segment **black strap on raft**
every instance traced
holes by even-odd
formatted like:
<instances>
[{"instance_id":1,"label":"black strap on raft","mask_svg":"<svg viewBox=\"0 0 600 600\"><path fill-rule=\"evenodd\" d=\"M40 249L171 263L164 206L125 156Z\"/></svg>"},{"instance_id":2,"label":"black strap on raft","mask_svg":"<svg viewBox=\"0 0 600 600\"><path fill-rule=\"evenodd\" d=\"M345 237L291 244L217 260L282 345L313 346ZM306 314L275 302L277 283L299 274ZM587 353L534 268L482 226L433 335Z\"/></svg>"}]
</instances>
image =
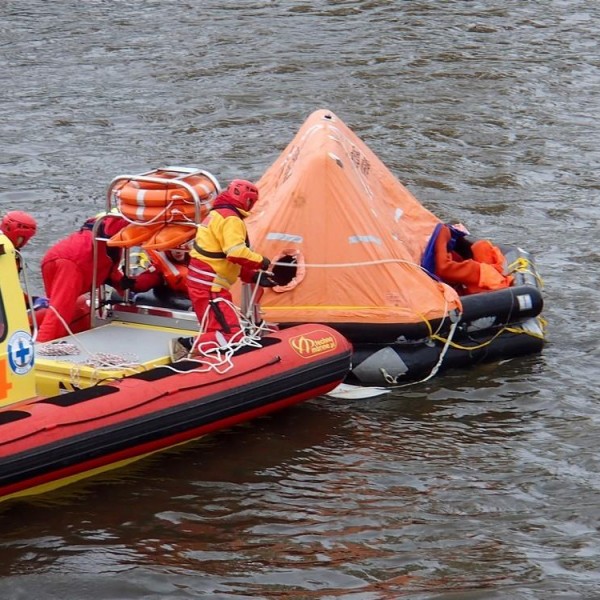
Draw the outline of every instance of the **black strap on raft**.
<instances>
[{"instance_id":1,"label":"black strap on raft","mask_svg":"<svg viewBox=\"0 0 600 600\"><path fill-rule=\"evenodd\" d=\"M210 300L209 304L214 313L217 320L225 333L227 334L231 333L230 327L226 320L224 315L219 306L217 302Z\"/></svg>"}]
</instances>

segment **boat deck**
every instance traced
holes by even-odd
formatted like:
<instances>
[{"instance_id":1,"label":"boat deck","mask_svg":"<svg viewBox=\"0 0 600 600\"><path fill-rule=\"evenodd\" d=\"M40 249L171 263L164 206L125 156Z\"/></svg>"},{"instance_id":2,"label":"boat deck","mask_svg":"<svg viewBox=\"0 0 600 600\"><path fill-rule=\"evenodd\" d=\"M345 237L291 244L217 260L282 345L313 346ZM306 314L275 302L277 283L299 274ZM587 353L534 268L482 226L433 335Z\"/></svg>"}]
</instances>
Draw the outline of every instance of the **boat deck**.
<instances>
[{"instance_id":1,"label":"boat deck","mask_svg":"<svg viewBox=\"0 0 600 600\"><path fill-rule=\"evenodd\" d=\"M36 344L36 377L39 392L45 395L55 394L81 387L88 387L102 380L121 377L170 362L169 341L174 337L195 335L197 331L120 322L114 321L87 331L55 340L49 344Z\"/></svg>"},{"instance_id":2,"label":"boat deck","mask_svg":"<svg viewBox=\"0 0 600 600\"><path fill-rule=\"evenodd\" d=\"M172 338L184 335L195 335L194 331L185 332L168 328L159 328L143 327L133 324L114 322L71 336L61 338L51 343L50 348L56 348L57 354L52 356L48 356L41 353L41 346L49 347L47 344L36 344L36 354L39 361L58 361L72 363L83 364L95 358L98 354L115 355L121 355L127 358L131 363L132 357L137 362L144 364L169 357L169 342ZM79 351L75 354L58 354L61 346L65 346L65 352L74 347Z\"/></svg>"}]
</instances>

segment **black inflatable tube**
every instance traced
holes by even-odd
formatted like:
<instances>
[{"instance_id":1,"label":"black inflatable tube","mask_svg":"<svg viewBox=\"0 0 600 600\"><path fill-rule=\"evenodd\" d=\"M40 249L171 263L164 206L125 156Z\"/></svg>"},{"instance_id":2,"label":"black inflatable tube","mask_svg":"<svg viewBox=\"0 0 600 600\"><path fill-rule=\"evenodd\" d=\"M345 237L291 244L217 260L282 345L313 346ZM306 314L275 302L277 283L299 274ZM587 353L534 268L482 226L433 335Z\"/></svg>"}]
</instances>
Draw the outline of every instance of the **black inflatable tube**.
<instances>
[{"instance_id":1,"label":"black inflatable tube","mask_svg":"<svg viewBox=\"0 0 600 600\"><path fill-rule=\"evenodd\" d=\"M538 316L543 308L543 299L540 289L530 285L522 285L495 291L480 293L462 297L463 311L459 323L460 330L469 330L478 319L486 319L491 322L485 324L486 330L520 322L529 318ZM435 320L430 323L431 329L424 323L341 323L329 322L325 324L338 331L353 343L374 344L390 344L403 340L422 340L428 337L433 330L443 335L449 331L452 324L449 318L443 321ZM285 327L291 326L296 323L288 323Z\"/></svg>"},{"instance_id":2,"label":"black inflatable tube","mask_svg":"<svg viewBox=\"0 0 600 600\"><path fill-rule=\"evenodd\" d=\"M354 346L352 362L353 368L345 382L366 385L384 385L392 383L386 380L381 370L386 364L377 354L379 351L394 352L398 360L396 367L392 366L394 361L387 361L386 373L398 383L417 380L427 376L438 362L443 346L440 341L433 344L420 343L410 344L394 344L387 346L372 344L359 344ZM450 369L472 367L473 365L542 352L544 340L538 337L526 334L506 331L494 338L492 332L464 337L453 340L468 349L449 347L440 366L440 372Z\"/></svg>"},{"instance_id":3,"label":"black inflatable tube","mask_svg":"<svg viewBox=\"0 0 600 600\"><path fill-rule=\"evenodd\" d=\"M477 319L488 317L495 317L495 326L518 322L530 317L534 317L540 314L543 308L543 298L540 290L533 286L527 285L516 286L500 290L466 296L460 298L464 309L459 323L469 323Z\"/></svg>"}]
</instances>

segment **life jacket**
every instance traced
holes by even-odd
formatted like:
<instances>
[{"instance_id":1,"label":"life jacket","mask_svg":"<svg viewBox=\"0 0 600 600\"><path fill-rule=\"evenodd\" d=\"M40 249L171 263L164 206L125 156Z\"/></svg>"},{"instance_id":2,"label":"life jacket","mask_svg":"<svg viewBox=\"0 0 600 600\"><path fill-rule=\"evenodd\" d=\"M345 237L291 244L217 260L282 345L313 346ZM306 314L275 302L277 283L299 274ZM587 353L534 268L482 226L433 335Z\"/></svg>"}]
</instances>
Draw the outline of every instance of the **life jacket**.
<instances>
[{"instance_id":1,"label":"life jacket","mask_svg":"<svg viewBox=\"0 0 600 600\"><path fill-rule=\"evenodd\" d=\"M187 261L184 263L179 263L172 260L168 255L168 251L159 251L148 249L147 252L153 266L160 272L163 277L165 282L170 289L174 291L187 293L187 284L188 270Z\"/></svg>"}]
</instances>

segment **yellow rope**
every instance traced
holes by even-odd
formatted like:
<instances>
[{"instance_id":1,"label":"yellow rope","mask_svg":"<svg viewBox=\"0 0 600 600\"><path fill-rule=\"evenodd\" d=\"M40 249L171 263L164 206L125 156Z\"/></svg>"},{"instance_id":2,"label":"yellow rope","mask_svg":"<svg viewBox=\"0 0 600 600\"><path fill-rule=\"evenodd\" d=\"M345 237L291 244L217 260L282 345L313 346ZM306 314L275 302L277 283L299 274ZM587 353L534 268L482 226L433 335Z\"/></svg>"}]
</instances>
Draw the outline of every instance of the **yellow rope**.
<instances>
[{"instance_id":1,"label":"yellow rope","mask_svg":"<svg viewBox=\"0 0 600 600\"><path fill-rule=\"evenodd\" d=\"M466 346L450 341L449 345L456 349L469 351L476 350L483 348L490 344L501 335L506 332L517 334L523 334L540 339L545 339L544 333L546 324L546 321L540 317L538 320L542 330L542 335L524 329L507 326L503 327L493 336L488 340L482 343L471 346ZM432 335L431 339L447 344L449 340L438 335Z\"/></svg>"},{"instance_id":2,"label":"yellow rope","mask_svg":"<svg viewBox=\"0 0 600 600\"><path fill-rule=\"evenodd\" d=\"M541 290L545 286L542 278L539 275L533 266L533 262L524 257L519 257L509 265L508 264L507 270L509 274L518 273L528 273L532 275L536 280Z\"/></svg>"}]
</instances>

